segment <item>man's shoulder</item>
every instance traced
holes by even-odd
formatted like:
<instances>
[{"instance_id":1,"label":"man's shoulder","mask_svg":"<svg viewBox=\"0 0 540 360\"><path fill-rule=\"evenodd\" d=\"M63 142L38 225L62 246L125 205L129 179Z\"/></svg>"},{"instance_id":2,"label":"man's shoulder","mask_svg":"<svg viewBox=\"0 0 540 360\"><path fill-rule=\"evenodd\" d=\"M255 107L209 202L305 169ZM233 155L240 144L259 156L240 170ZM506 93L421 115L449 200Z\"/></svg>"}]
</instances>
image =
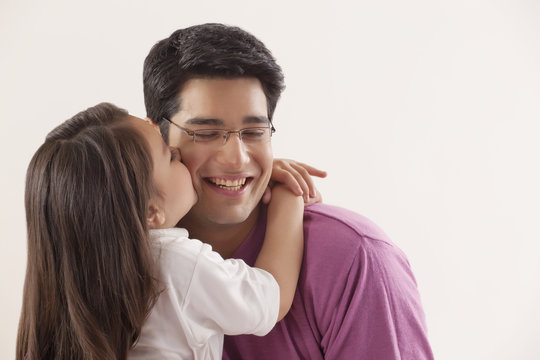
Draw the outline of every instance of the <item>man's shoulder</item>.
<instances>
[{"instance_id":1,"label":"man's shoulder","mask_svg":"<svg viewBox=\"0 0 540 360\"><path fill-rule=\"evenodd\" d=\"M305 227L309 230L307 236L331 236L334 240L343 241L352 241L364 243L382 242L392 246L391 241L384 231L372 221L366 217L347 209L330 205L317 203L306 208L304 214L304 221Z\"/></svg>"},{"instance_id":2,"label":"man's shoulder","mask_svg":"<svg viewBox=\"0 0 540 360\"><path fill-rule=\"evenodd\" d=\"M331 269L348 272L353 263L361 263L365 271L368 264L370 268L393 267L397 263L408 263L406 256L399 247L394 244L382 229L369 219L357 213L340 207L323 204L316 204L306 208L304 217L305 265L310 268L323 265L325 269Z\"/></svg>"},{"instance_id":3,"label":"man's shoulder","mask_svg":"<svg viewBox=\"0 0 540 360\"><path fill-rule=\"evenodd\" d=\"M305 249L298 289L300 294L292 311L301 314L300 308L306 314L307 322L322 335L319 344L330 358L345 358L360 354L367 358L398 357L431 359L429 345L426 339L425 321L415 279L406 256L375 223L363 216L347 209L323 204L316 204L305 209L304 230ZM393 348L387 346L391 341Z\"/></svg>"}]
</instances>

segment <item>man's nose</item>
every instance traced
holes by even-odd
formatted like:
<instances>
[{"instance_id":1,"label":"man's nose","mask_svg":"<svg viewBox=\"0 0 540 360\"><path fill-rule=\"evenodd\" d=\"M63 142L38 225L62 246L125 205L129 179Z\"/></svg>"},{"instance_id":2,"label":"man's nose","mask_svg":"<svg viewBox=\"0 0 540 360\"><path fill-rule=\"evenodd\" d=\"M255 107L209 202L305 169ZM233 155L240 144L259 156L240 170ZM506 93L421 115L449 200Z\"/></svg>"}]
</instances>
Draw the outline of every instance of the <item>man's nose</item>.
<instances>
[{"instance_id":1,"label":"man's nose","mask_svg":"<svg viewBox=\"0 0 540 360\"><path fill-rule=\"evenodd\" d=\"M220 147L218 153L217 157L217 161L222 164L229 166L234 169L239 168L245 164L249 162L249 155L247 149L245 145L240 139L239 133L229 133L227 138L225 144Z\"/></svg>"}]
</instances>

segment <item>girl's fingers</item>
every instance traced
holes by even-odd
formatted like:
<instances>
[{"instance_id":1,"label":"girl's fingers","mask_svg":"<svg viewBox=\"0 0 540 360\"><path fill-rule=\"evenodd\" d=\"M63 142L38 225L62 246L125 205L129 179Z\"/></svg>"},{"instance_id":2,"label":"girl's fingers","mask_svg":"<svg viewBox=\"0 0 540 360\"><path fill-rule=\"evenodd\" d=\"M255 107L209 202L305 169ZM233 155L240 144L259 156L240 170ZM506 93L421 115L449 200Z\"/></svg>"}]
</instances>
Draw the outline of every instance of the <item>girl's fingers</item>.
<instances>
[{"instance_id":1,"label":"girl's fingers","mask_svg":"<svg viewBox=\"0 0 540 360\"><path fill-rule=\"evenodd\" d=\"M321 198L319 193L316 188L312 177L315 176L323 178L326 177L327 173L307 164L287 159L274 159L271 181L279 182L285 185L296 195L303 195L305 203L308 204L316 202ZM263 198L263 202L270 199L266 192ZM315 201L309 200L314 199Z\"/></svg>"}]
</instances>

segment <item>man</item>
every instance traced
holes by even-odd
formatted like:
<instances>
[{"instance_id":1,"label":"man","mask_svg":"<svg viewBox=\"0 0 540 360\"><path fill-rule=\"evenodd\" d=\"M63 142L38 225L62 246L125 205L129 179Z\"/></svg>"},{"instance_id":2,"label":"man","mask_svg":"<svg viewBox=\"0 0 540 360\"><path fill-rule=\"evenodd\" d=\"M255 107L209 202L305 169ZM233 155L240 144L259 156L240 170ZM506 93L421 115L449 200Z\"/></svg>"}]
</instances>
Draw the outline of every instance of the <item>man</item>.
<instances>
[{"instance_id":1,"label":"man","mask_svg":"<svg viewBox=\"0 0 540 360\"><path fill-rule=\"evenodd\" d=\"M261 199L269 181L272 165L271 135L274 129L272 119L275 107L284 85L281 69L263 43L241 29L218 24L205 24L176 31L168 38L157 43L146 58L144 68L144 91L147 116L159 125L166 142L181 149L183 161L190 171L199 201L179 225L188 229L192 237L203 239L225 258L240 258L252 265L262 244L266 221L266 209ZM322 204L306 207L304 219L305 250L302 268L293 305L288 315L265 337L245 336L230 336L225 339L224 358L231 359L433 359L427 338L425 320L415 280L405 255L370 220L347 210Z\"/></svg>"}]
</instances>

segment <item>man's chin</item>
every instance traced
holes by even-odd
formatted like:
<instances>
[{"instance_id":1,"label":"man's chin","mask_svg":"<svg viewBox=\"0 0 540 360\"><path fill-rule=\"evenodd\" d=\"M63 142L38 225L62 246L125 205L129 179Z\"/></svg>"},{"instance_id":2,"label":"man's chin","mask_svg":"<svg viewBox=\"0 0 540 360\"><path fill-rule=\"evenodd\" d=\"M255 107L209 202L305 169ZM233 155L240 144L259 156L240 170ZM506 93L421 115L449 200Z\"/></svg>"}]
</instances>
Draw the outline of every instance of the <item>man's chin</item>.
<instances>
[{"instance_id":1,"label":"man's chin","mask_svg":"<svg viewBox=\"0 0 540 360\"><path fill-rule=\"evenodd\" d=\"M251 201L249 203L239 204L205 204L205 206L199 206L203 204L196 205L192 210L192 214L201 219L206 219L209 224L234 226L242 224L249 220L252 216L256 216L259 208L259 202Z\"/></svg>"},{"instance_id":2,"label":"man's chin","mask_svg":"<svg viewBox=\"0 0 540 360\"><path fill-rule=\"evenodd\" d=\"M238 225L245 223L250 217L254 210L253 208L251 211L246 210L240 211L229 210L222 212L217 211L215 212L209 213L205 216L210 222L219 225L227 225L231 226Z\"/></svg>"}]
</instances>

